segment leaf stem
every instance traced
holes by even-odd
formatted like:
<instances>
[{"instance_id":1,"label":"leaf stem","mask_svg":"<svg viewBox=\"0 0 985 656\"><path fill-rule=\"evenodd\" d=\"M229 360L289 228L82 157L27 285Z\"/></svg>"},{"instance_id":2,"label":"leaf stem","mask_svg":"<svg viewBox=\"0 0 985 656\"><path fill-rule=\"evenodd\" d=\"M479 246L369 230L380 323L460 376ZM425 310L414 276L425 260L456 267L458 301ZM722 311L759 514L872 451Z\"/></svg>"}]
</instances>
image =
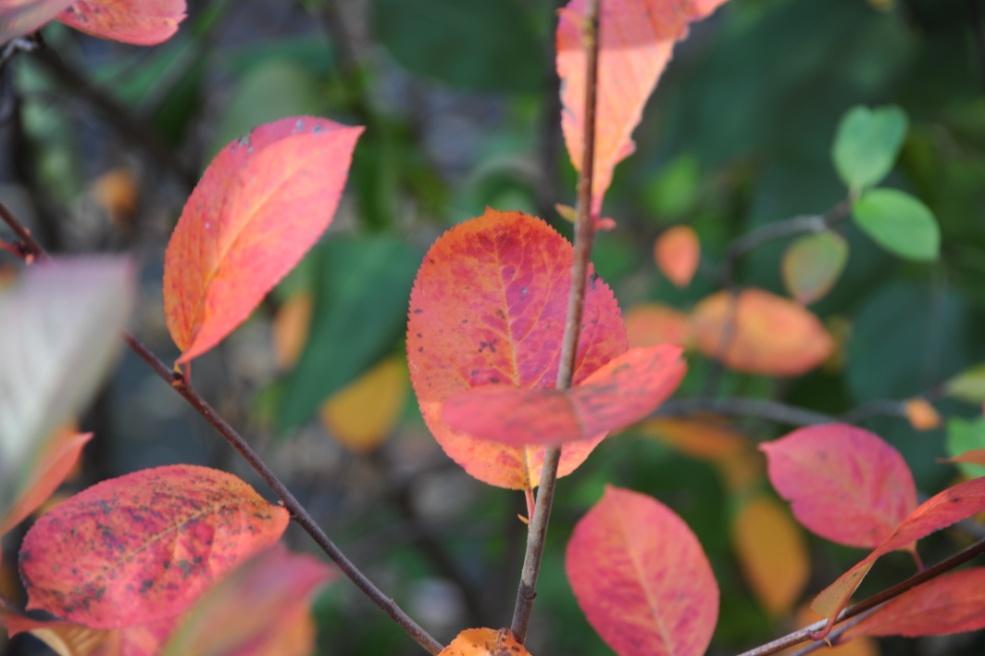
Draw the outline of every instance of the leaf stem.
<instances>
[{"instance_id":1,"label":"leaf stem","mask_svg":"<svg viewBox=\"0 0 985 656\"><path fill-rule=\"evenodd\" d=\"M208 423L227 441L265 482L281 501L293 518L351 581L376 605L386 613L419 645L430 654L437 655L442 649L442 645L371 581L341 550L325 533L310 514L242 435L223 418L187 381L181 374L172 370L138 339L128 333L123 338L131 350L160 378L167 383ZM48 259L48 254L29 232L4 205L0 202L0 218L20 240L25 262Z\"/></svg>"},{"instance_id":2,"label":"leaf stem","mask_svg":"<svg viewBox=\"0 0 985 656\"><path fill-rule=\"evenodd\" d=\"M592 198L594 174L598 69L600 42L599 0L590 0L585 25L584 39L587 53L583 132L583 149L577 189L577 208L571 285L556 384L557 389L565 389L571 386L574 370L595 229L595 218L592 211ZM549 446L545 452L534 512L528 528L526 549L520 582L517 591L511 629L518 642L525 642L536 595L536 589L557 481L557 472L561 454L561 446Z\"/></svg>"}]
</instances>

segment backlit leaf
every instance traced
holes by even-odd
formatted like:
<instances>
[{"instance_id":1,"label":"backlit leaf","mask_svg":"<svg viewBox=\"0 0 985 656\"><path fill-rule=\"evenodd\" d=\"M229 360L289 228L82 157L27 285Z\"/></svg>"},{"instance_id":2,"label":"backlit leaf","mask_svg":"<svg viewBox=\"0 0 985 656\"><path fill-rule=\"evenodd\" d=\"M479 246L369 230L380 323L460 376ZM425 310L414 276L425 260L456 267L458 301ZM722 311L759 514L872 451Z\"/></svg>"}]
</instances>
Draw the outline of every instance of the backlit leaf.
<instances>
[{"instance_id":1,"label":"backlit leaf","mask_svg":"<svg viewBox=\"0 0 985 656\"><path fill-rule=\"evenodd\" d=\"M576 598L591 625L619 656L701 656L707 647L718 617L719 591L708 561L697 539L685 523L668 508L651 497L628 490L609 486L601 499L576 525L566 550L566 573Z\"/></svg>"},{"instance_id":2,"label":"backlit leaf","mask_svg":"<svg viewBox=\"0 0 985 656\"><path fill-rule=\"evenodd\" d=\"M832 156L839 175L849 188L856 192L879 183L892 169L907 132L908 123L906 115L899 107L889 106L872 109L860 105L846 113L839 124L832 151Z\"/></svg>"},{"instance_id":3,"label":"backlit leaf","mask_svg":"<svg viewBox=\"0 0 985 656\"><path fill-rule=\"evenodd\" d=\"M826 231L798 238L785 252L782 263L782 272L785 286L797 301L805 305L824 297L831 289L842 272L847 262L849 249L846 240L836 232Z\"/></svg>"},{"instance_id":4,"label":"backlit leaf","mask_svg":"<svg viewBox=\"0 0 985 656\"><path fill-rule=\"evenodd\" d=\"M473 628L464 630L458 634L454 640L440 652L439 656L531 656L529 652L515 639L508 629Z\"/></svg>"},{"instance_id":5,"label":"backlit leaf","mask_svg":"<svg viewBox=\"0 0 985 656\"><path fill-rule=\"evenodd\" d=\"M818 319L800 305L762 290L747 289L734 296L726 291L716 293L699 303L692 314L692 330L696 345L705 354L721 360L729 367L744 372L780 376L794 376L807 372L822 363L832 352L834 345L833 340Z\"/></svg>"},{"instance_id":6,"label":"backlit leaf","mask_svg":"<svg viewBox=\"0 0 985 656\"><path fill-rule=\"evenodd\" d=\"M616 164L632 153L635 146L630 136L641 119L644 107L671 56L674 43L686 36L689 23L704 18L726 0L608 0L601 3L600 28L601 35L598 69L598 98L593 189L592 196L593 214L600 211L604 194L609 187ZM556 38L558 74L561 80L562 126L569 155L576 169L582 165L587 50L583 33L589 4L585 0L571 0L560 12Z\"/></svg>"},{"instance_id":7,"label":"backlit leaf","mask_svg":"<svg viewBox=\"0 0 985 656\"><path fill-rule=\"evenodd\" d=\"M767 610L774 615L785 614L792 608L806 585L810 572L810 559L805 541L800 530L783 507L771 498L760 496L743 505L732 526L732 539L743 573L753 592Z\"/></svg>"},{"instance_id":8,"label":"backlit leaf","mask_svg":"<svg viewBox=\"0 0 985 656\"><path fill-rule=\"evenodd\" d=\"M951 418L947 425L947 450L953 461L958 463L958 467L967 477L976 477L985 475L985 463L975 463L975 452L985 450L985 418L968 419L958 418Z\"/></svg>"},{"instance_id":9,"label":"backlit leaf","mask_svg":"<svg viewBox=\"0 0 985 656\"><path fill-rule=\"evenodd\" d=\"M196 466L178 465L144 470L99 483L65 501L40 518L26 535L20 551L21 572L29 598L28 608L46 610L54 615L95 628L114 628L163 620L181 612L216 579L256 552L278 540L290 519L285 508L269 504L244 482L228 473Z\"/></svg>"},{"instance_id":10,"label":"backlit leaf","mask_svg":"<svg viewBox=\"0 0 985 656\"><path fill-rule=\"evenodd\" d=\"M686 315L671 308L653 303L635 306L627 311L625 318L626 329L630 347L645 347L660 344L670 344L686 346L689 339L690 324Z\"/></svg>"},{"instance_id":11,"label":"backlit leaf","mask_svg":"<svg viewBox=\"0 0 985 656\"><path fill-rule=\"evenodd\" d=\"M523 389L549 389L555 385L571 275L572 245L543 221L520 213L489 210L482 216L459 225L443 234L426 254L411 293L407 340L410 376L425 422L446 453L471 475L489 484L516 489L534 487L539 479L544 449L497 444L452 430L441 417L443 403L452 396L489 384L510 384ZM618 306L608 286L594 276L588 286L574 375L576 385L600 367L626 351L626 339ZM567 475L585 460L601 437L566 445L562 453L560 475Z\"/></svg>"},{"instance_id":12,"label":"backlit leaf","mask_svg":"<svg viewBox=\"0 0 985 656\"><path fill-rule=\"evenodd\" d=\"M656 264L663 274L677 287L686 287L690 282L698 268L700 257L700 243L694 229L689 226L682 225L673 227L662 233L655 243L654 248L654 256Z\"/></svg>"},{"instance_id":13,"label":"backlit leaf","mask_svg":"<svg viewBox=\"0 0 985 656\"><path fill-rule=\"evenodd\" d=\"M73 0L0 0L0 43L5 43L10 40L34 31L53 19L68 6L72 4Z\"/></svg>"},{"instance_id":14,"label":"backlit leaf","mask_svg":"<svg viewBox=\"0 0 985 656\"><path fill-rule=\"evenodd\" d=\"M322 421L331 436L352 451L361 452L369 451L380 445L397 425L406 402L408 387L407 372L403 362L395 358L388 358L372 368L355 381L326 401L321 410Z\"/></svg>"},{"instance_id":15,"label":"backlit leaf","mask_svg":"<svg viewBox=\"0 0 985 656\"><path fill-rule=\"evenodd\" d=\"M154 45L165 41L174 35L186 14L186 0L79 0L58 16L58 20L76 29L97 37L138 45Z\"/></svg>"},{"instance_id":16,"label":"backlit leaf","mask_svg":"<svg viewBox=\"0 0 985 656\"><path fill-rule=\"evenodd\" d=\"M525 389L502 385L493 385L474 389L452 397L445 402L442 417L450 429L480 438L517 446L536 444L556 444L588 439L598 435L618 431L647 416L672 394L684 376L686 369L679 346L659 345L654 347L632 349L603 366L573 388L563 390L539 388Z\"/></svg>"},{"instance_id":17,"label":"backlit leaf","mask_svg":"<svg viewBox=\"0 0 985 656\"><path fill-rule=\"evenodd\" d=\"M899 523L916 507L916 491L911 473L903 458L893 447L872 433L846 424L827 424L798 429L780 439L759 445L768 458L768 475L774 487L791 504L794 515L808 529L831 541L855 547L875 547L890 536Z\"/></svg>"},{"instance_id":18,"label":"backlit leaf","mask_svg":"<svg viewBox=\"0 0 985 656\"><path fill-rule=\"evenodd\" d=\"M920 201L907 193L893 189L874 189L864 193L853 205L852 211L856 224L882 247L902 257L914 260L933 260L939 258L940 234L937 222L932 212Z\"/></svg>"},{"instance_id":19,"label":"backlit leaf","mask_svg":"<svg viewBox=\"0 0 985 656\"><path fill-rule=\"evenodd\" d=\"M355 143L363 128L344 126L322 118L291 117L260 126L248 136L227 145L211 163L188 200L167 247L164 274L164 310L171 336L182 352L179 362L187 362L210 349L244 321L265 296L297 263L330 224L341 195Z\"/></svg>"}]
</instances>

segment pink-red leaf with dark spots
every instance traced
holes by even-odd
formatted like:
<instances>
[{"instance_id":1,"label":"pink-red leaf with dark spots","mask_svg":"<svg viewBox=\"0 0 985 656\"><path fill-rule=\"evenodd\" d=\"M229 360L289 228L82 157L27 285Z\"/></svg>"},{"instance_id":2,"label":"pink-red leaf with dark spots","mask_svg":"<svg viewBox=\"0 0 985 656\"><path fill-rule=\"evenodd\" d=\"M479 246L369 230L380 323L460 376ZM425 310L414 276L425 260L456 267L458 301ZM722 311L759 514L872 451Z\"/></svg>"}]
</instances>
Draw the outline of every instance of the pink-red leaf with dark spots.
<instances>
[{"instance_id":1,"label":"pink-red leaf with dark spots","mask_svg":"<svg viewBox=\"0 0 985 656\"><path fill-rule=\"evenodd\" d=\"M153 45L161 43L173 36L186 15L186 0L79 0L58 16L58 21L95 37L137 45Z\"/></svg>"}]
</instances>

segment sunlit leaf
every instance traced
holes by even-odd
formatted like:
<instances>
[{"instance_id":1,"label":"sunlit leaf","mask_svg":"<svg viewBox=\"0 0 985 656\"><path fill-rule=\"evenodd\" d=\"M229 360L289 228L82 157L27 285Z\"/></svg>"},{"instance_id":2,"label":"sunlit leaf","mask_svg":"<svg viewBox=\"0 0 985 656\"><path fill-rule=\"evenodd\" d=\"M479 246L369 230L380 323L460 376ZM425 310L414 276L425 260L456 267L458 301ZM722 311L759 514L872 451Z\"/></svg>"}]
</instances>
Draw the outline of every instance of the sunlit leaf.
<instances>
[{"instance_id":1,"label":"sunlit leaf","mask_svg":"<svg viewBox=\"0 0 985 656\"><path fill-rule=\"evenodd\" d=\"M59 15L58 20L76 29L97 37L137 45L155 45L167 40L174 35L186 15L186 0L78 0L73 5Z\"/></svg>"},{"instance_id":2,"label":"sunlit leaf","mask_svg":"<svg viewBox=\"0 0 985 656\"><path fill-rule=\"evenodd\" d=\"M655 243L654 248L654 256L656 264L663 274L677 287L687 287L697 270L700 260L700 243L697 235L693 228L681 225L673 227L662 233Z\"/></svg>"},{"instance_id":3,"label":"sunlit leaf","mask_svg":"<svg viewBox=\"0 0 985 656\"><path fill-rule=\"evenodd\" d=\"M798 302L806 305L822 298L829 292L842 272L847 262L849 249L846 240L837 233L830 231L826 231L798 238L785 252L782 263L782 272L785 286Z\"/></svg>"},{"instance_id":4,"label":"sunlit leaf","mask_svg":"<svg viewBox=\"0 0 985 656\"><path fill-rule=\"evenodd\" d=\"M879 183L892 169L907 132L908 124L906 114L897 106L888 106L872 109L859 105L846 113L839 124L832 151L832 156L839 175L848 187L856 192Z\"/></svg>"},{"instance_id":5,"label":"sunlit leaf","mask_svg":"<svg viewBox=\"0 0 985 656\"><path fill-rule=\"evenodd\" d=\"M164 272L164 309L171 336L182 352L179 362L187 362L209 350L245 320L264 297L298 262L331 223L347 176L352 151L363 128L344 126L322 118L292 117L260 126L249 135L226 146L212 162L188 200L167 247Z\"/></svg>"},{"instance_id":6,"label":"sunlit leaf","mask_svg":"<svg viewBox=\"0 0 985 656\"><path fill-rule=\"evenodd\" d=\"M216 579L256 552L278 540L290 519L285 508L269 504L241 479L221 471L188 465L178 465L144 470L101 482L60 504L37 520L25 538L20 551L21 570L31 609L41 609L68 620L96 628L115 628L158 621L179 614Z\"/></svg>"},{"instance_id":7,"label":"sunlit leaf","mask_svg":"<svg viewBox=\"0 0 985 656\"><path fill-rule=\"evenodd\" d=\"M538 484L544 449L513 447L482 440L451 430L441 416L443 402L460 393L489 384L510 384L523 389L547 389L555 386L571 276L572 245L541 220L519 213L488 210L483 216L458 225L439 238L424 258L411 294L407 338L409 373L426 424L447 454L473 476L492 485L520 489ZM584 381L592 372L627 350L625 334L616 300L605 283L594 277L588 286L574 375L575 384ZM565 445L561 459L560 474L567 475L585 460L599 439Z\"/></svg>"},{"instance_id":8,"label":"sunlit leaf","mask_svg":"<svg viewBox=\"0 0 985 656\"><path fill-rule=\"evenodd\" d=\"M920 201L907 193L893 189L874 189L864 193L854 204L852 210L856 224L882 247L902 257L915 260L933 260L939 258L940 234L937 222L932 212Z\"/></svg>"},{"instance_id":9,"label":"sunlit leaf","mask_svg":"<svg viewBox=\"0 0 985 656\"><path fill-rule=\"evenodd\" d=\"M897 526L916 506L916 492L911 472L903 458L893 447L872 433L846 424L826 424L799 429L778 440L761 444L760 448L767 455L769 478L776 490L791 503L794 515L808 529L825 538L846 545L860 547L875 547L888 538Z\"/></svg>"},{"instance_id":10,"label":"sunlit leaf","mask_svg":"<svg viewBox=\"0 0 985 656\"><path fill-rule=\"evenodd\" d=\"M620 656L701 656L708 646L718 617L719 593L711 568L699 542L685 523L664 505L643 494L607 486L604 496L576 525L567 547L566 572L576 598L590 623L609 646Z\"/></svg>"},{"instance_id":11,"label":"sunlit leaf","mask_svg":"<svg viewBox=\"0 0 985 656\"><path fill-rule=\"evenodd\" d=\"M645 347L660 344L670 344L686 346L689 340L690 323L686 315L671 308L654 303L638 305L627 311L625 318L626 329L630 347Z\"/></svg>"},{"instance_id":12,"label":"sunlit leaf","mask_svg":"<svg viewBox=\"0 0 985 656\"><path fill-rule=\"evenodd\" d=\"M396 358L388 358L372 368L355 381L326 401L321 410L321 419L330 436L351 450L358 452L370 451L381 444L396 427L406 403L408 387L408 376L404 363Z\"/></svg>"},{"instance_id":13,"label":"sunlit leaf","mask_svg":"<svg viewBox=\"0 0 985 656\"><path fill-rule=\"evenodd\" d=\"M439 656L531 656L521 643L518 643L508 629L474 628L464 630L457 635L453 641L440 652Z\"/></svg>"}]
</instances>

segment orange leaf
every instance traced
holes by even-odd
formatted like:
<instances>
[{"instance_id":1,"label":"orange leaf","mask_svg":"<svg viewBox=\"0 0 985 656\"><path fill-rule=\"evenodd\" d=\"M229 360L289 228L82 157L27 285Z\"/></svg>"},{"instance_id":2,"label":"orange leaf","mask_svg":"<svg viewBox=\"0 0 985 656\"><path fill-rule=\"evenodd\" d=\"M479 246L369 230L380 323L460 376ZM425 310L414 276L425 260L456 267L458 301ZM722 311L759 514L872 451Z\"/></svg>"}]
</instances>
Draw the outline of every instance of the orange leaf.
<instances>
[{"instance_id":1,"label":"orange leaf","mask_svg":"<svg viewBox=\"0 0 985 656\"><path fill-rule=\"evenodd\" d=\"M524 646L517 641L508 629L473 628L461 631L452 642L440 652L438 656L531 656Z\"/></svg>"},{"instance_id":2,"label":"orange leaf","mask_svg":"<svg viewBox=\"0 0 985 656\"><path fill-rule=\"evenodd\" d=\"M766 609L773 615L780 615L788 612L801 594L810 574L810 561L805 541L799 529L782 506L771 498L761 496L745 504L735 519L732 529L732 539L745 577L753 591Z\"/></svg>"},{"instance_id":3,"label":"orange leaf","mask_svg":"<svg viewBox=\"0 0 985 656\"><path fill-rule=\"evenodd\" d=\"M985 466L985 449L976 449L974 450L970 450L953 457L945 459L944 462L977 464L980 465Z\"/></svg>"},{"instance_id":4,"label":"orange leaf","mask_svg":"<svg viewBox=\"0 0 985 656\"><path fill-rule=\"evenodd\" d=\"M950 634L985 629L985 568L977 567L959 571L949 572L920 585L889 601L863 620L846 631L846 636L899 636L912 637Z\"/></svg>"},{"instance_id":5,"label":"orange leaf","mask_svg":"<svg viewBox=\"0 0 985 656\"><path fill-rule=\"evenodd\" d=\"M668 344L641 349L632 349L608 363L572 389L522 389L500 385L494 385L471 390L450 398L444 405L443 419L451 429L480 438L517 446L536 444L556 444L588 439L622 429L649 415L677 388L687 370L679 348Z\"/></svg>"},{"instance_id":6,"label":"orange leaf","mask_svg":"<svg viewBox=\"0 0 985 656\"><path fill-rule=\"evenodd\" d=\"M0 518L0 537L26 518L49 498L75 467L85 446L92 437L92 433L84 434L75 434L71 432L63 432L60 436L46 446L28 481L7 513L5 517Z\"/></svg>"},{"instance_id":7,"label":"orange leaf","mask_svg":"<svg viewBox=\"0 0 985 656\"><path fill-rule=\"evenodd\" d=\"M932 430L940 426L941 420L939 415L934 407L925 399L917 397L908 400L904 402L904 413L908 421L915 430L922 431Z\"/></svg>"},{"instance_id":8,"label":"orange leaf","mask_svg":"<svg viewBox=\"0 0 985 656\"><path fill-rule=\"evenodd\" d=\"M854 547L875 547L890 536L899 523L916 507L917 496L912 475L904 459L891 445L868 431L845 424L826 424L799 429L780 439L759 445L767 457L769 478L780 495L791 503L794 515L809 530L831 541Z\"/></svg>"},{"instance_id":9,"label":"orange leaf","mask_svg":"<svg viewBox=\"0 0 985 656\"><path fill-rule=\"evenodd\" d=\"M812 608L830 619L834 618L845 606L877 559L889 552L905 548L928 535L985 510L985 478L977 478L948 488L921 504L894 530L892 534L865 558L843 574L816 597L812 603Z\"/></svg>"},{"instance_id":10,"label":"orange leaf","mask_svg":"<svg viewBox=\"0 0 985 656\"><path fill-rule=\"evenodd\" d=\"M99 483L59 505L39 519L25 537L20 554L22 576L30 598L28 608L43 609L55 615L95 628L114 628L161 620L178 614L216 579L258 550L277 541L290 521L286 509L266 503L250 486L228 473L187 464L148 469Z\"/></svg>"},{"instance_id":11,"label":"orange leaf","mask_svg":"<svg viewBox=\"0 0 985 656\"><path fill-rule=\"evenodd\" d=\"M275 317L272 325L273 347L278 366L283 369L287 369L294 365L301 354L308 338L309 328L313 307L313 299L311 293L303 292L294 295L282 304Z\"/></svg>"},{"instance_id":12,"label":"orange leaf","mask_svg":"<svg viewBox=\"0 0 985 656\"><path fill-rule=\"evenodd\" d=\"M58 16L58 21L96 37L137 45L154 45L165 41L175 34L186 15L186 0L77 0L72 6Z\"/></svg>"},{"instance_id":13,"label":"orange leaf","mask_svg":"<svg viewBox=\"0 0 985 656\"><path fill-rule=\"evenodd\" d=\"M692 328L697 346L706 355L720 359L728 366L739 371L769 375L790 376L802 374L819 365L831 354L835 343L817 318L798 304L761 290L749 289L741 292L735 297L727 291L718 292L699 303L692 315Z\"/></svg>"},{"instance_id":14,"label":"orange leaf","mask_svg":"<svg viewBox=\"0 0 985 656\"><path fill-rule=\"evenodd\" d=\"M181 619L162 652L163 656L222 656L230 654L249 654L253 656L306 656L312 652L314 633L309 616L309 605L312 594L331 577L332 569L311 556L291 554L283 547L277 546L258 555L241 565L205 593Z\"/></svg>"},{"instance_id":15,"label":"orange leaf","mask_svg":"<svg viewBox=\"0 0 985 656\"><path fill-rule=\"evenodd\" d=\"M642 347L660 344L671 344L686 346L689 338L690 326L686 315L668 307L657 304L643 304L632 308L626 313L625 322L630 347Z\"/></svg>"},{"instance_id":16,"label":"orange leaf","mask_svg":"<svg viewBox=\"0 0 985 656\"><path fill-rule=\"evenodd\" d=\"M134 173L126 167L120 167L106 172L94 181L90 190L91 198L107 215L113 221L119 224L126 223L133 215L136 210L139 197L139 188Z\"/></svg>"},{"instance_id":17,"label":"orange leaf","mask_svg":"<svg viewBox=\"0 0 985 656\"><path fill-rule=\"evenodd\" d=\"M34 31L53 19L68 6L72 4L73 0L0 0L0 43L5 43L10 40Z\"/></svg>"},{"instance_id":18,"label":"orange leaf","mask_svg":"<svg viewBox=\"0 0 985 656\"><path fill-rule=\"evenodd\" d=\"M697 539L684 522L664 505L646 495L609 486L601 499L577 524L567 547L566 572L576 598L590 623L609 646L620 656L701 656L709 643L717 621L719 593L710 565Z\"/></svg>"},{"instance_id":19,"label":"orange leaf","mask_svg":"<svg viewBox=\"0 0 985 656\"><path fill-rule=\"evenodd\" d=\"M635 147L630 135L641 120L644 107L671 56L674 43L685 37L689 23L706 16L726 0L607 0L601 3L598 75L598 96L592 209L595 215L600 211L603 197L610 184L616 164L632 153ZM584 35L588 4L586 0L573 0L560 10L557 34L557 71L561 80L562 126L569 154L576 170L582 165L587 50Z\"/></svg>"},{"instance_id":20,"label":"orange leaf","mask_svg":"<svg viewBox=\"0 0 985 656\"><path fill-rule=\"evenodd\" d=\"M355 452L367 452L380 445L395 428L406 405L407 391L407 373L403 363L396 358L389 358L378 364L326 401L321 410L322 421L331 436L341 444Z\"/></svg>"},{"instance_id":21,"label":"orange leaf","mask_svg":"<svg viewBox=\"0 0 985 656\"><path fill-rule=\"evenodd\" d=\"M183 364L209 350L245 320L272 287L295 266L332 221L348 172L352 151L363 128L344 126L322 118L290 117L257 127L249 136L227 145L211 163L188 200L167 247L164 266L164 306L169 332L183 353L178 361Z\"/></svg>"},{"instance_id":22,"label":"orange leaf","mask_svg":"<svg viewBox=\"0 0 985 656\"><path fill-rule=\"evenodd\" d=\"M571 244L540 219L515 212L488 211L481 217L464 222L443 234L429 250L418 272L410 300L407 346L410 376L425 422L446 453L472 476L492 485L516 489L534 488L539 480L544 448L503 446L452 430L441 417L444 401L473 388L500 383L527 389L554 388L566 313L573 254ZM574 376L576 384L627 349L620 311L611 290L595 276L588 286ZM583 463L602 436L564 446L559 473L564 476Z\"/></svg>"},{"instance_id":23,"label":"orange leaf","mask_svg":"<svg viewBox=\"0 0 985 656\"><path fill-rule=\"evenodd\" d=\"M677 287L686 287L692 279L698 267L700 259L700 243L694 229L689 226L680 225L671 228L662 233L655 243L654 248L654 256L657 266L670 281Z\"/></svg>"}]
</instances>

